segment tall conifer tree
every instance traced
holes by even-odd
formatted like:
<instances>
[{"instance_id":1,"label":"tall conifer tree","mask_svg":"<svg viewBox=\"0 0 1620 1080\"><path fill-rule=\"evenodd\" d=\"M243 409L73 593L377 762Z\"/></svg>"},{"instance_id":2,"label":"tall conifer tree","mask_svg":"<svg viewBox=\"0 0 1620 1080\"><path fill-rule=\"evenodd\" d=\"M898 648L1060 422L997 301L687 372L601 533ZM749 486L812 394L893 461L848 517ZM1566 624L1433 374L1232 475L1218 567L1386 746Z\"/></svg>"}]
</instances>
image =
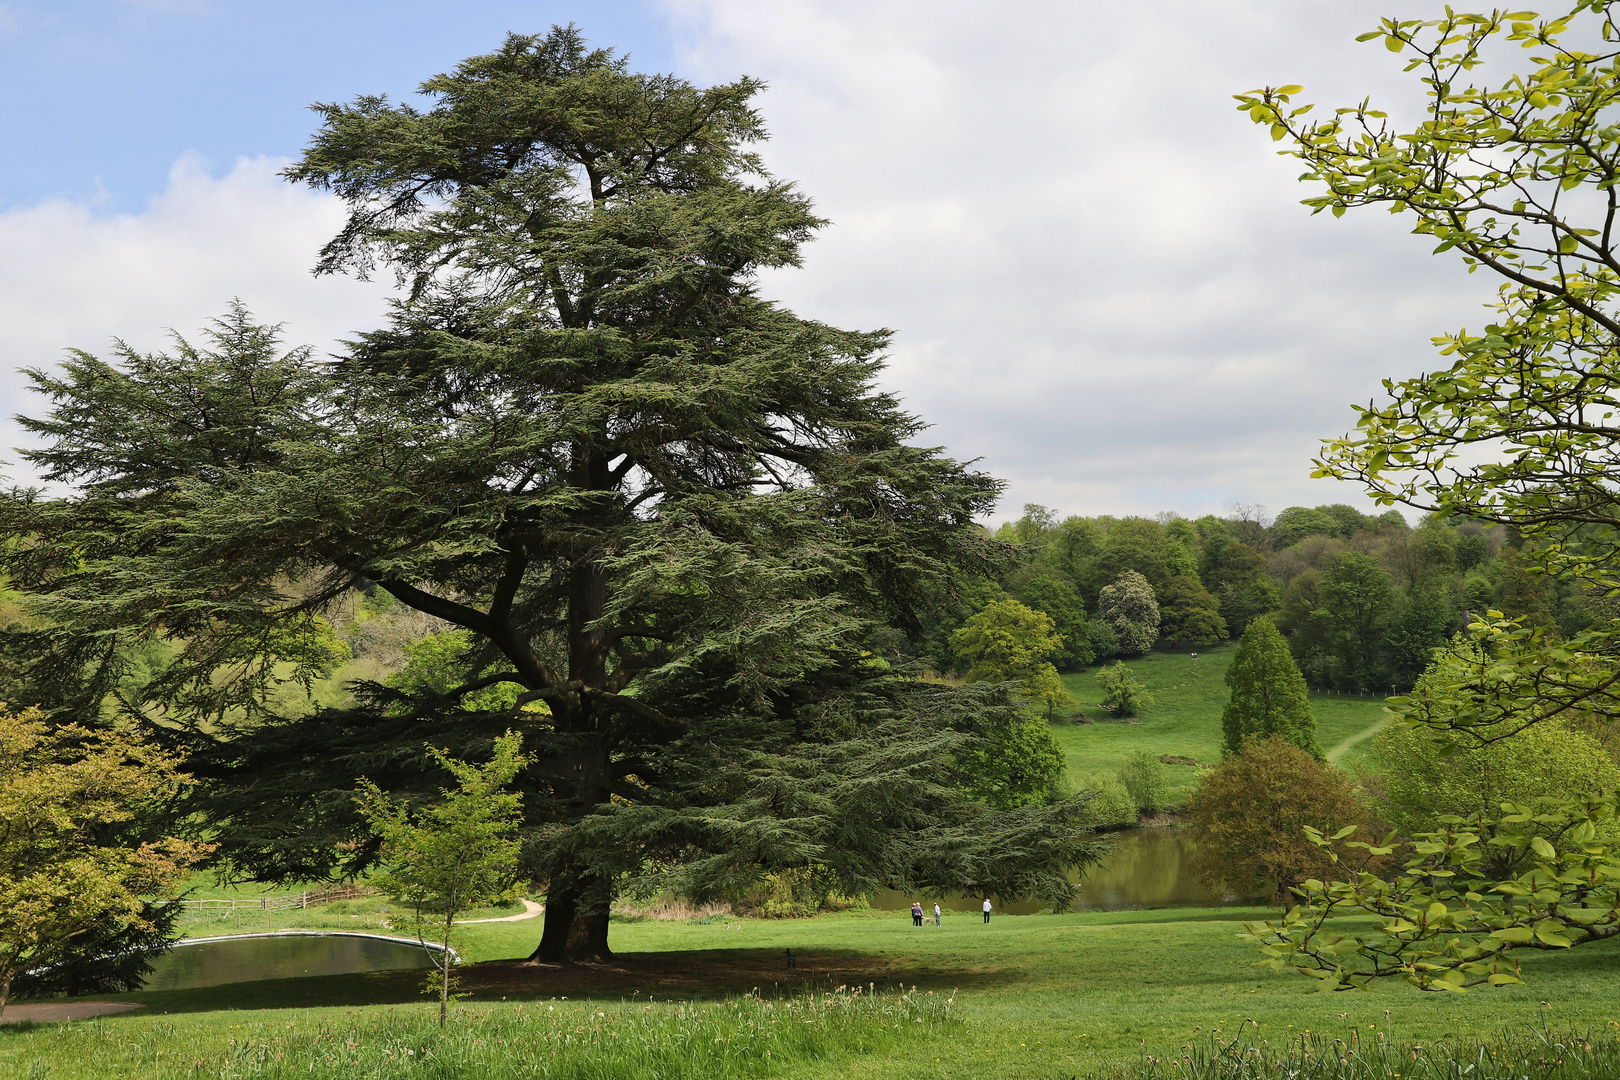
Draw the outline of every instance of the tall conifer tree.
<instances>
[{"instance_id":1,"label":"tall conifer tree","mask_svg":"<svg viewBox=\"0 0 1620 1080\"><path fill-rule=\"evenodd\" d=\"M238 309L214 328L206 345L104 361L79 353L61 374L33 374L55 409L29 425L44 445L29 458L71 496L18 492L6 503L4 572L33 595L41 629L8 635L13 674L62 713L100 713L110 700L192 750L190 767L206 787L196 805L235 867L265 881L360 872L375 854L348 796L362 773L393 792L432 788L424 743L476 760L510 727L536 755L522 775L525 869L548 890L540 960L607 956L608 906L624 888L723 897L769 872L799 869L852 892L924 886L1070 899L1064 869L1095 858L1079 798L994 810L967 798L960 760L1020 717L1003 690L931 686L890 669L863 647L880 631L918 634L924 605L960 573L999 574L1007 554L973 525L999 492L998 481L913 444L923 425L875 387L887 338L806 321L756 294L759 271L793 264L821 221L794 187L767 174L751 147L765 137L750 78L702 89L672 77L640 75L569 28L507 42L423 84L424 109L372 97L316 107L324 124L288 178L336 193L350 208L346 226L321 254L319 272L394 272L406 290L385 328L359 336L335 363L278 349L275 333ZM459 686L362 687L357 708L278 716L274 686L329 664L318 612L354 588L378 589L472 637ZM172 664L137 687L124 678L132 650L155 639L174 652ZM512 708L482 707L493 684L517 690Z\"/></svg>"},{"instance_id":2,"label":"tall conifer tree","mask_svg":"<svg viewBox=\"0 0 1620 1080\"><path fill-rule=\"evenodd\" d=\"M1287 645L1271 618L1257 618L1251 622L1239 641L1237 652L1224 678L1231 694L1222 716L1225 750L1229 754L1238 753L1246 737L1268 738L1276 735L1323 760L1323 754L1316 736L1316 722L1310 710L1306 685Z\"/></svg>"}]
</instances>

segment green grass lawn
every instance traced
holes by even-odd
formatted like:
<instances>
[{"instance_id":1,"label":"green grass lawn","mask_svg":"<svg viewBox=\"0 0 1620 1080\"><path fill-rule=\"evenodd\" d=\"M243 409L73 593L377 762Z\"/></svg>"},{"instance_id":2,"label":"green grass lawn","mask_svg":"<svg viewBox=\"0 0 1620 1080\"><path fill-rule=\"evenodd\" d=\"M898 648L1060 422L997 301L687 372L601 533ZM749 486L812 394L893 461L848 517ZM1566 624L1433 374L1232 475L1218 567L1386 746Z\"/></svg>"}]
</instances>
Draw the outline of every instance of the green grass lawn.
<instances>
[{"instance_id":1,"label":"green grass lawn","mask_svg":"<svg viewBox=\"0 0 1620 1080\"><path fill-rule=\"evenodd\" d=\"M1128 1073L1145 1053L1173 1052L1201 1029L1231 1031L1250 1018L1264 1037L1280 1040L1305 1031L1391 1031L1397 1039L1492 1036L1541 1019L1597 1030L1620 1019L1620 940L1525 959L1530 985L1456 995L1423 994L1399 984L1357 994L1314 995L1312 979L1253 970L1254 950L1237 939L1240 919L1266 917L1264 909L1180 909L1013 917L948 914L943 929L913 929L907 914L859 911L802 920L617 921L612 941L621 958L612 965L538 968L520 963L539 938L540 920L474 925L460 930L470 1000L462 1007L457 1052L468 1065L431 1069L388 1048L322 1076L435 1077L540 1076L478 1059L480 1045L498 1057L522 1039L595 1038L590 1032L649 1025L685 1046L732 1045L743 1029L715 1027L737 996L756 990L767 999L808 987L915 985L920 994L955 995L955 1022L880 1038L859 1025L789 1060L703 1053L658 1076L866 1078L1099 1077ZM421 974L413 972L279 980L183 991L110 995L145 1004L139 1012L73 1024L0 1026L0 1075L62 1080L105 1076L281 1076L280 1057L325 1038L336 1048L389 1038L388 1047L433 1046L432 1007L420 997ZM1128 663L1157 699L1135 723L1116 722L1098 707L1099 692L1089 670L1064 677L1090 723L1053 726L1077 786L1110 774L1137 749L1213 763L1220 756L1224 674L1236 648L1227 646L1199 653L1153 653ZM1355 764L1384 717L1378 699L1313 694L1320 741L1340 764ZM367 927L389 903L375 897L310 910L240 918L240 929ZM580 1071L548 1072L546 1076L614 1076L593 1043L583 1045ZM253 897L258 887L231 890L199 879L197 895ZM1195 777L1192 767L1171 767L1172 781L1184 789ZM721 1002L703 1014L682 1011L682 1001ZM188 915L192 932L229 930ZM790 947L801 959L795 972L784 965Z\"/></svg>"},{"instance_id":2,"label":"green grass lawn","mask_svg":"<svg viewBox=\"0 0 1620 1080\"><path fill-rule=\"evenodd\" d=\"M1070 778L1078 787L1112 775L1136 751L1187 757L1206 764L1220 760L1222 741L1220 715L1229 695L1223 678L1237 649L1233 643L1192 654L1181 652L1154 652L1124 663L1148 688L1155 701L1130 722L1117 721L1099 705L1102 695L1092 668L1061 676L1088 723L1056 723L1052 730L1066 756ZM1383 722L1384 706L1380 698L1314 693L1310 696L1320 743L1337 764L1350 768L1363 759L1370 737ZM1193 782L1197 771L1192 766L1168 766L1172 786L1184 792Z\"/></svg>"},{"instance_id":3,"label":"green grass lawn","mask_svg":"<svg viewBox=\"0 0 1620 1080\"><path fill-rule=\"evenodd\" d=\"M1278 1041L1301 1031L1392 1030L1396 1037L1426 1040L1523 1028L1546 1013L1555 1022L1598 1030L1620 1017L1620 941L1526 958L1528 985L1459 995L1424 994L1401 984L1337 996L1307 993L1315 981L1251 969L1254 950L1237 940L1238 920L1265 916L1263 909L1164 909L1145 911L995 918L987 927L973 915L947 917L943 929L914 929L905 913L854 912L802 920L616 923L612 939L622 961L599 968L541 969L495 962L476 965L468 973L474 999L463 1007L466 1024L535 1000L578 1011L583 1003L601 1003L587 1017L644 1010L646 1000L721 1000L757 987L767 999L794 988L782 958L789 947L801 958L797 976L829 985L916 985L921 993L956 994L957 1025L893 1045L796 1061L786 1075L813 1078L1103 1077L1134 1063L1141 1052L1173 1051L1201 1028L1233 1031L1245 1018L1259 1021L1261 1034ZM141 1012L76 1024L0 1029L0 1075L72 1080L116 1068L124 1076L257 1075L219 1068L238 1045L325 1030L340 1040L402 1010L419 1019L432 1011L417 995L415 973L301 979L166 993L117 995L148 1004ZM538 921L468 927L464 947L473 960L494 961L527 955L539 931ZM162 1071L165 1057L208 1062L206 1072ZM418 1072L403 1068L358 1076L479 1076L477 1072ZM714 1075L783 1075L761 1061L755 1071Z\"/></svg>"}]
</instances>

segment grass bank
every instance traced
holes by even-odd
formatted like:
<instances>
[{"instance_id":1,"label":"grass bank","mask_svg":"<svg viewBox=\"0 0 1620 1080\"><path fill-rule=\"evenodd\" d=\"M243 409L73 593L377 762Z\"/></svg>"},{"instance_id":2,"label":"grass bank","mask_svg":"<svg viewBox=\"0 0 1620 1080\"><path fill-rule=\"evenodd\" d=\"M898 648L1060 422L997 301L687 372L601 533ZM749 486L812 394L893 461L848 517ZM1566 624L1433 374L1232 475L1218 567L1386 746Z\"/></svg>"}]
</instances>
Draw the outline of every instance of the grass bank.
<instances>
[{"instance_id":1,"label":"grass bank","mask_svg":"<svg viewBox=\"0 0 1620 1080\"><path fill-rule=\"evenodd\" d=\"M1236 939L1240 919L1263 917L1266 910L1223 908L1081 913L1059 916L996 917L987 927L975 916L946 915L943 928L914 929L905 913L848 913L801 920L614 924L613 943L621 956L609 965L537 968L511 959L528 955L538 931L534 923L486 924L466 928L467 986L474 997L457 1022L467 1031L483 1030L489 1054L508 1053L488 1041L498 1022L512 1039L557 1038L536 1005L596 1010L625 1023L648 999L728 1004L755 989L767 1001L811 987L913 985L922 997L955 998L956 1026L934 1028L925 1040L843 1045L795 1060L787 1074L819 1080L1088 1077L1133 1074L1146 1054L1165 1058L1215 1028L1233 1034L1245 1023L1272 1047L1301 1035L1356 1031L1363 1040L1385 1033L1426 1043L1501 1037L1542 1023L1597 1031L1620 1019L1614 988L1620 972L1620 940L1525 959L1528 985L1456 995L1423 994L1401 984L1338 996L1308 993L1315 981L1252 969L1254 952ZM139 1012L76 1024L0 1031L0 1075L26 1077L37 1060L52 1080L88 1075L73 1070L114 1043L145 1046L149 1063L196 1045L219 1049L275 1037L307 1054L322 1031L401 1023L426 1032L433 1008L418 997L418 974L389 974L292 980L120 997L147 1003ZM482 1076L477 1072L360 1072L351 1076ZM668 1076L772 1075L696 1071ZM568 1022L578 1037L585 1013L572 1013ZM790 947L800 966L789 972L783 958ZM122 1076L172 1075L132 1069Z\"/></svg>"},{"instance_id":2,"label":"grass bank","mask_svg":"<svg viewBox=\"0 0 1620 1080\"><path fill-rule=\"evenodd\" d=\"M771 1076L854 1055L881 1054L941 1037L953 1024L950 999L928 992L873 993L857 988L770 998L751 995L721 1001L648 1003L573 1001L463 1007L443 1032L426 1009L403 1007L247 1014L197 1014L121 1025L104 1021L80 1025L56 1025L12 1035L31 1057L11 1063L32 1080L99 1080L106 1077L178 1078L189 1077L343 1080L366 1077L567 1080L739 1078Z\"/></svg>"}]
</instances>

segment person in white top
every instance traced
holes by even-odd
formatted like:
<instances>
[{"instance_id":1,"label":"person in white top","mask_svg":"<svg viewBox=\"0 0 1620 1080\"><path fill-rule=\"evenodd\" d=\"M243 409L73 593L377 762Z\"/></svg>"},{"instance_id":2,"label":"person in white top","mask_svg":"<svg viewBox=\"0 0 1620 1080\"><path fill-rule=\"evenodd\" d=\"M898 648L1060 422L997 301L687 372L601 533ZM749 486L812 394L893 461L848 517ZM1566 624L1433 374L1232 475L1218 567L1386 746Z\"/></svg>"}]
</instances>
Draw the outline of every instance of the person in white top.
<instances>
[{"instance_id":1,"label":"person in white top","mask_svg":"<svg viewBox=\"0 0 1620 1080\"><path fill-rule=\"evenodd\" d=\"M984 923L988 924L990 920L992 905L989 898L985 898L983 902L983 915Z\"/></svg>"},{"instance_id":2,"label":"person in white top","mask_svg":"<svg viewBox=\"0 0 1620 1080\"><path fill-rule=\"evenodd\" d=\"M941 912L940 905L936 902L933 906L934 918L937 929L941 924Z\"/></svg>"}]
</instances>

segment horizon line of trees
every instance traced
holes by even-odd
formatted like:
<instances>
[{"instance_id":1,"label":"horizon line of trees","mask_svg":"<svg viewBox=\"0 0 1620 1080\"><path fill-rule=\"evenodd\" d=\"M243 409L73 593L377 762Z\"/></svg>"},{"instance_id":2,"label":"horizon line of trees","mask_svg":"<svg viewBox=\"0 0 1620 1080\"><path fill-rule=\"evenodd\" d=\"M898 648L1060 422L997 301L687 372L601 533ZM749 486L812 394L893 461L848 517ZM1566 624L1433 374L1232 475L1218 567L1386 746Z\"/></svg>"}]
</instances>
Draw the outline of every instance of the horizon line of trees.
<instances>
[{"instance_id":1,"label":"horizon line of trees","mask_svg":"<svg viewBox=\"0 0 1620 1080\"><path fill-rule=\"evenodd\" d=\"M1350 693L1390 693L1408 690L1429 663L1431 651L1465 628L1471 616L1495 609L1555 635L1570 636L1606 616L1604 599L1537 573L1534 547L1506 529L1470 519L1428 516L1413 527L1395 510L1374 517L1345 504L1287 508L1270 520L1262 507L1240 506L1228 517L1066 516L1038 504L1026 504L1020 517L986 533L1015 546L1023 557L998 577L961 578L953 591L938 596L917 645L895 642L897 651L914 651L942 672L965 675L974 662L953 644L953 637L970 619L1011 602L1050 618L1056 643L1044 658L1059 672L1163 647L1206 647L1239 638L1257 616L1274 620L1311 689Z\"/></svg>"}]
</instances>

